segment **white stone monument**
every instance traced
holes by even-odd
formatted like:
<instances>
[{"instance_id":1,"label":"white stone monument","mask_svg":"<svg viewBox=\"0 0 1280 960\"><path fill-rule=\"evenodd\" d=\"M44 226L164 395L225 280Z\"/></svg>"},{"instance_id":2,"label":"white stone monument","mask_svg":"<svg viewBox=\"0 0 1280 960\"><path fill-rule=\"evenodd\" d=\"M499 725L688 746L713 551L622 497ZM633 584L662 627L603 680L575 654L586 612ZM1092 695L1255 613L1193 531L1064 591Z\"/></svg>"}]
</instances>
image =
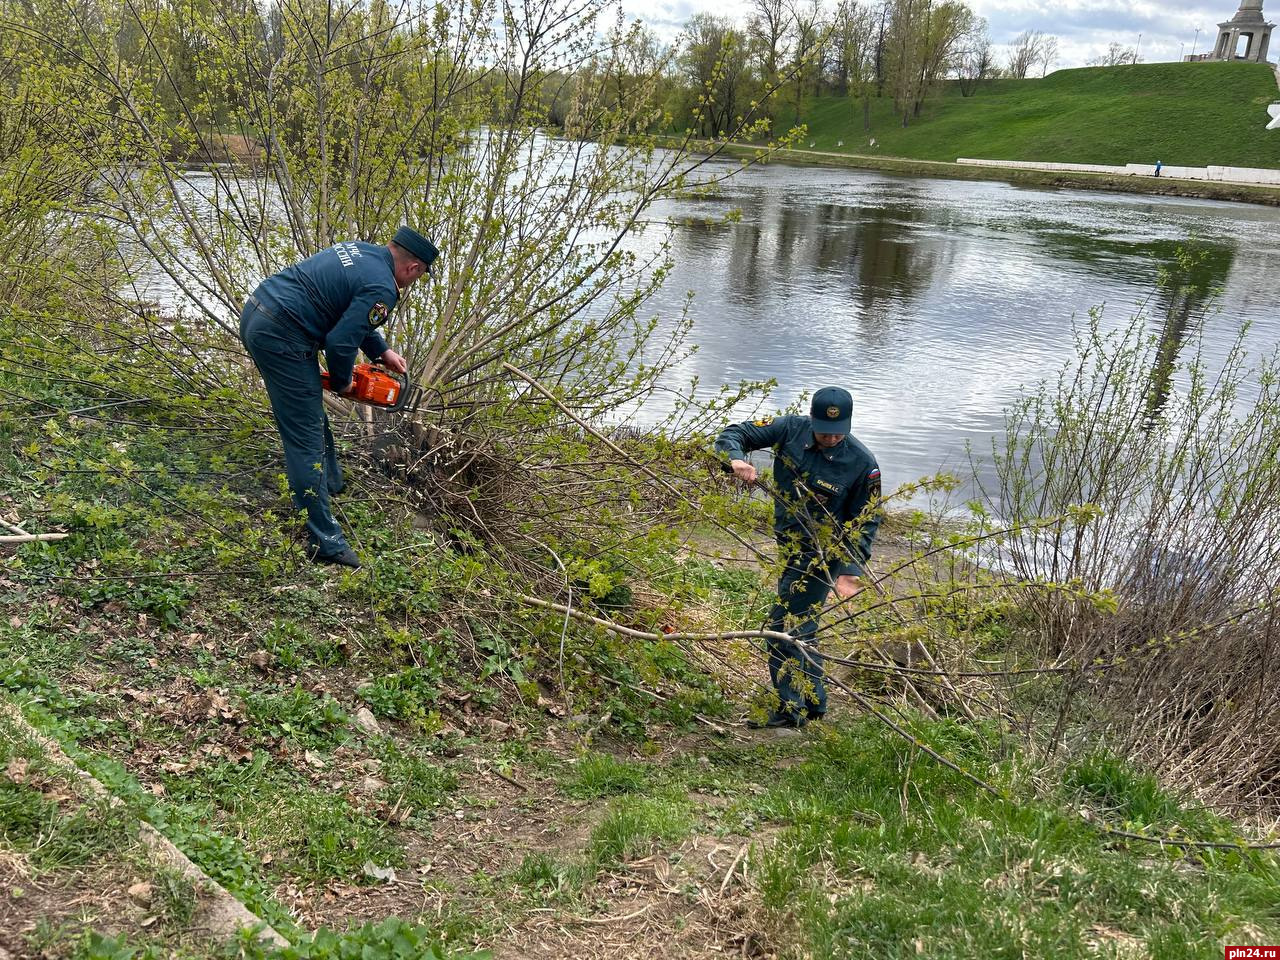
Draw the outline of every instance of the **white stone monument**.
<instances>
[{"instance_id":1,"label":"white stone monument","mask_svg":"<svg viewBox=\"0 0 1280 960\"><path fill-rule=\"evenodd\" d=\"M1231 20L1219 24L1219 37L1212 51L1206 59L1218 61L1243 60L1266 64L1270 39L1274 24L1267 22L1262 11L1264 0L1241 0L1240 8Z\"/></svg>"},{"instance_id":2,"label":"white stone monument","mask_svg":"<svg viewBox=\"0 0 1280 960\"><path fill-rule=\"evenodd\" d=\"M1280 103L1273 103L1267 107L1269 115L1272 119L1265 129L1269 130L1280 130Z\"/></svg>"}]
</instances>

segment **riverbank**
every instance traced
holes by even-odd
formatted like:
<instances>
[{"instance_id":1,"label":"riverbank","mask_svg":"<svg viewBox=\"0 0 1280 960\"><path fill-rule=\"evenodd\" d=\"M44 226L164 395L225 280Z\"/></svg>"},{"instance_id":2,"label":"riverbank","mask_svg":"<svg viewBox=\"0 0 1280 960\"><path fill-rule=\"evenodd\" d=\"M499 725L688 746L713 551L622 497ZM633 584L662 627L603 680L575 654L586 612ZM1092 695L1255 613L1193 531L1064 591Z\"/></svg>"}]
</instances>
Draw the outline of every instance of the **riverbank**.
<instances>
[{"instance_id":1,"label":"riverbank","mask_svg":"<svg viewBox=\"0 0 1280 960\"><path fill-rule=\"evenodd\" d=\"M1280 187L1183 179L1166 176L1145 178L1136 176L1022 169L938 161L817 150L779 149L769 153L766 162L875 170L911 176L984 181L1002 181L1022 185L1110 191L1138 194L1229 201L1280 206ZM175 161L187 164L193 169L207 169L211 164L231 162L253 168L261 162L261 146L247 137L218 134L200 149L173 156ZM736 158L753 159L761 153L762 147L749 144L727 144L720 150ZM709 152L713 146L708 142L705 149ZM679 142L674 137L670 142L674 146Z\"/></svg>"},{"instance_id":2,"label":"riverbank","mask_svg":"<svg viewBox=\"0 0 1280 960\"><path fill-rule=\"evenodd\" d=\"M862 155L813 150L779 149L767 153L763 161L806 166L819 166L875 170L909 176L981 181L1001 181L1018 185L1130 193L1139 195L1168 196L1280 206L1280 187L1176 179L1167 177L1149 178L1088 173L1028 170L892 157ZM762 156L763 148L747 144L728 144L720 146L720 152L735 158L752 159Z\"/></svg>"}]
</instances>

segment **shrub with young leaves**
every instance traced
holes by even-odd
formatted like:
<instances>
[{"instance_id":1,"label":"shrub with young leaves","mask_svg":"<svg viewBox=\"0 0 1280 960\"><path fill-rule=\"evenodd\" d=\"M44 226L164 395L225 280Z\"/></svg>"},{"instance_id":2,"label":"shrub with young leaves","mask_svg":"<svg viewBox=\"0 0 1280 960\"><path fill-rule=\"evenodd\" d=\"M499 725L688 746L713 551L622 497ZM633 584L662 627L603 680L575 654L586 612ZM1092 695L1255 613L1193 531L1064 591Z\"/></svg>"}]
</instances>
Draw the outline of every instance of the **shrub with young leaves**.
<instances>
[{"instance_id":1,"label":"shrub with young leaves","mask_svg":"<svg viewBox=\"0 0 1280 960\"><path fill-rule=\"evenodd\" d=\"M1029 586L1017 595L1035 618L1038 660L1078 666L1038 707L1052 709L1055 744L1065 733L1105 734L1119 751L1140 756L1172 777L1252 800L1274 799L1273 774L1280 759L1280 718L1270 706L1270 664L1276 661L1280 543L1280 356L1249 357L1240 334L1219 359L1203 338L1192 334L1185 346L1171 342L1172 321L1157 325L1141 315L1128 325L1108 332L1098 311L1078 334L1077 357L1059 377L1012 406L995 457L996 487L988 492L992 513L1016 533L1002 540L996 559ZM1162 294L1185 306L1188 293Z\"/></svg>"}]
</instances>

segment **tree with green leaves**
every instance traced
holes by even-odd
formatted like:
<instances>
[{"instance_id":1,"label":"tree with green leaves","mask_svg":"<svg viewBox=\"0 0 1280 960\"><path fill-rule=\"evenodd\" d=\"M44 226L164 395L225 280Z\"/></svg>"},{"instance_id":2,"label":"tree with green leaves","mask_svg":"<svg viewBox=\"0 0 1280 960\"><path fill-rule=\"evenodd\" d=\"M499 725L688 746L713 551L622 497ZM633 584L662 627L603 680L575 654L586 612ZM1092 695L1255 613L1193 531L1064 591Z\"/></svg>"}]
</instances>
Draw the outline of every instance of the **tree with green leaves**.
<instances>
[{"instance_id":1,"label":"tree with green leaves","mask_svg":"<svg viewBox=\"0 0 1280 960\"><path fill-rule=\"evenodd\" d=\"M748 108L758 89L749 69L747 36L728 18L696 13L686 25L679 62L686 86L688 116L698 135L706 137L720 136L734 127L743 110Z\"/></svg>"},{"instance_id":2,"label":"tree with green leaves","mask_svg":"<svg viewBox=\"0 0 1280 960\"><path fill-rule=\"evenodd\" d=\"M876 65L879 16L875 7L852 0L839 0L833 17L829 42L825 47L822 69L828 88L837 95L849 97L852 102L862 101L864 129L869 130L871 100L876 88Z\"/></svg>"},{"instance_id":3,"label":"tree with green leaves","mask_svg":"<svg viewBox=\"0 0 1280 960\"><path fill-rule=\"evenodd\" d=\"M974 14L970 8L958 0L946 0L936 4L926 0L923 6L923 21L919 26L919 39L916 48L917 63L914 68L915 78L911 100L911 117L919 117L926 97L949 76L961 59L964 39L974 30Z\"/></svg>"},{"instance_id":4,"label":"tree with green leaves","mask_svg":"<svg viewBox=\"0 0 1280 960\"><path fill-rule=\"evenodd\" d=\"M820 0L793 0L789 7L792 38L790 71L794 112L793 123L797 126L802 122L802 107L805 96L810 92L816 92L816 82L820 77L820 65L822 56L829 39L829 29Z\"/></svg>"},{"instance_id":5,"label":"tree with green leaves","mask_svg":"<svg viewBox=\"0 0 1280 960\"><path fill-rule=\"evenodd\" d=\"M787 4L782 0L753 0L747 22L747 27L752 58L756 65L757 79L762 88L776 87L780 80L782 64L787 55L790 19Z\"/></svg>"}]
</instances>

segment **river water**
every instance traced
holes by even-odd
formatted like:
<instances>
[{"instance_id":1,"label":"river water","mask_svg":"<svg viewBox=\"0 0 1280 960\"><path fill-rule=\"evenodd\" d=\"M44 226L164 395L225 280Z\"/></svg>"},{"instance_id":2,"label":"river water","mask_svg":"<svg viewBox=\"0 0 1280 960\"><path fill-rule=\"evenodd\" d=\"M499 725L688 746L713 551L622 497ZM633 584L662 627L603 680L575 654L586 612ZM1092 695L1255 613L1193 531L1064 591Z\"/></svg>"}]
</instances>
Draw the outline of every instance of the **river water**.
<instances>
[{"instance_id":1,"label":"river water","mask_svg":"<svg viewBox=\"0 0 1280 960\"><path fill-rule=\"evenodd\" d=\"M1020 187L1009 184L914 178L842 168L754 166L721 183L715 194L659 203L650 218L664 221L676 264L664 288L642 311L673 326L691 292L694 354L670 373L672 386L698 376L707 393L737 380L777 380L777 389L759 413L771 413L824 384L844 385L855 397L854 433L878 455L888 487L946 469L967 473L969 444L981 456L1002 427L1002 410L1020 391L1056 374L1072 355L1073 325L1102 305L1105 326L1124 326L1143 303L1161 329L1168 357L1187 351L1202 333L1211 359L1221 357L1246 321L1250 351L1268 354L1280 338L1280 210L1244 204ZM1157 290L1157 280L1190 242L1199 253L1190 282L1217 295L1177 295ZM167 303L178 298L168 279L156 274L140 293ZM638 424L654 423L668 412L661 393L634 415ZM628 242L640 253L662 241L665 229L652 229Z\"/></svg>"},{"instance_id":2,"label":"river water","mask_svg":"<svg viewBox=\"0 0 1280 960\"><path fill-rule=\"evenodd\" d=\"M1280 336L1280 210L1234 203L1021 187L1007 184L912 178L865 171L772 165L748 170L726 182L715 197L666 202L656 212L670 219L675 268L661 295L645 309L645 315L676 316L688 291L692 291L693 340L700 348L676 373L712 386L741 379L777 379L771 410L825 384L845 385L855 396L854 432L878 455L889 488L907 479L967 465L966 443L982 454L1002 427L1002 408L1025 388L1059 371L1072 354L1073 322L1084 321L1091 307L1104 306L1104 326L1124 326L1143 303L1175 351L1185 351L1202 331L1208 358L1221 358L1246 320L1250 352L1272 352ZM1161 270L1177 266L1179 249L1191 242L1200 253L1190 280L1217 296L1178 296L1156 290ZM723 222L726 212L741 209L741 222ZM662 413L658 405L642 412L640 420Z\"/></svg>"}]
</instances>

